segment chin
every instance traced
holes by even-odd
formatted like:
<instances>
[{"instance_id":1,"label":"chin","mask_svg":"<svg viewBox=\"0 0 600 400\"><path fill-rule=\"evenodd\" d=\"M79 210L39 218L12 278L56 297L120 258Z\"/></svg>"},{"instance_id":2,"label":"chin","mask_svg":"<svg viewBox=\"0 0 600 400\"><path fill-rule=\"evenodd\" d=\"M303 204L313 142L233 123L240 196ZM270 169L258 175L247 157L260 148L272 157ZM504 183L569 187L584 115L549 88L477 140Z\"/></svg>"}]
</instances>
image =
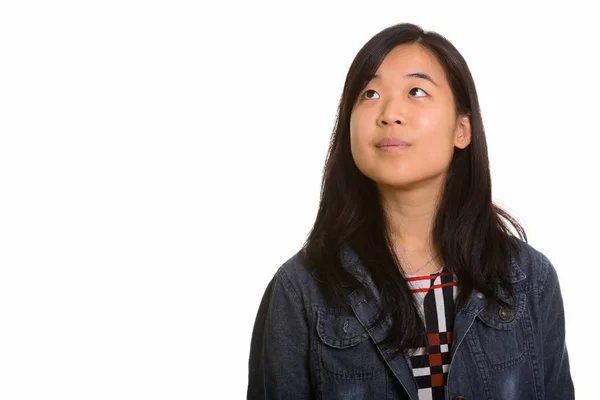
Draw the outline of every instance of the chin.
<instances>
[{"instance_id":1,"label":"chin","mask_svg":"<svg viewBox=\"0 0 600 400\"><path fill-rule=\"evenodd\" d=\"M375 183L378 186L389 188L393 188L401 190L407 190L425 186L429 184L434 185L437 180L438 175L430 176L399 176L397 173L395 176L391 176L387 175L382 176L382 175L371 177L371 178Z\"/></svg>"},{"instance_id":2,"label":"chin","mask_svg":"<svg viewBox=\"0 0 600 400\"><path fill-rule=\"evenodd\" d=\"M409 188L422 181L418 179L406 178L390 177L384 178L380 177L376 177L375 179L371 178L377 186L390 187L394 188L403 189Z\"/></svg>"},{"instance_id":3,"label":"chin","mask_svg":"<svg viewBox=\"0 0 600 400\"><path fill-rule=\"evenodd\" d=\"M396 190L401 190L405 191L413 189L415 189L418 183L419 182L392 182L390 183L376 183L379 188L391 189Z\"/></svg>"}]
</instances>

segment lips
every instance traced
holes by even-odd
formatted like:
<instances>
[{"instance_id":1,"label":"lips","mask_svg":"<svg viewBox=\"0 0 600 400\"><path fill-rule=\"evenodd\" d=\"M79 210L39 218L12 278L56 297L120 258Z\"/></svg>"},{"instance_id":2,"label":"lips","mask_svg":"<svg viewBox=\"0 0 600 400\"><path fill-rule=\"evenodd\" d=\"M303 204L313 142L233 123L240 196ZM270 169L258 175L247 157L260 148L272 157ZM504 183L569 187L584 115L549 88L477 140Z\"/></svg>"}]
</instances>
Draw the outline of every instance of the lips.
<instances>
[{"instance_id":1,"label":"lips","mask_svg":"<svg viewBox=\"0 0 600 400\"><path fill-rule=\"evenodd\" d=\"M403 147L407 147L411 144L407 142L398 138L387 137L389 138L384 138L384 139L377 142L376 146L377 148L388 147L398 146Z\"/></svg>"}]
</instances>

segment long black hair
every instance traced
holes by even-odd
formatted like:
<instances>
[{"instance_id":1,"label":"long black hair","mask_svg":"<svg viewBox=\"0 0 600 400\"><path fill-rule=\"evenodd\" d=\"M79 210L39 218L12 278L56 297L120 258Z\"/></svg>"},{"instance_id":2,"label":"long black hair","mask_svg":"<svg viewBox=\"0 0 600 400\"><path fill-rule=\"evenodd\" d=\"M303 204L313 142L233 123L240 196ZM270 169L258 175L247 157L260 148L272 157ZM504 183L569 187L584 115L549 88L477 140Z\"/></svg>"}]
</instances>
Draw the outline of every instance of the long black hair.
<instances>
[{"instance_id":1,"label":"long black hair","mask_svg":"<svg viewBox=\"0 0 600 400\"><path fill-rule=\"evenodd\" d=\"M399 261L394 254L384 210L375 183L358 169L350 152L350 120L352 109L359 95L390 51L401 44L419 44L433 53L443 68L452 92L457 115L471 115L471 143L464 149L456 148L446 177L434 222L433 237L435 248L439 248L441 259L457 274L459 289L456 304L457 309L464 305L475 288L490 300L511 308L498 294L498 285L511 296L515 295L510 279L511 257L517 253L519 248L518 238L509 230L509 224L513 226L521 239L527 241L524 229L513 217L492 202L491 181L486 140L475 84L466 62L456 48L444 37L413 24L403 23L384 29L368 41L357 54L348 71L324 168L319 207L315 222L302 249L307 266L317 273L324 293L331 302L347 309L346 292L342 282L351 282L355 287L363 284L341 267L340 255L344 245L350 246L368 269L381 295L381 307L378 322L391 315L392 325L384 343L391 345L395 353L409 354L411 349L426 346L426 331L407 283L403 278Z\"/></svg>"}]
</instances>

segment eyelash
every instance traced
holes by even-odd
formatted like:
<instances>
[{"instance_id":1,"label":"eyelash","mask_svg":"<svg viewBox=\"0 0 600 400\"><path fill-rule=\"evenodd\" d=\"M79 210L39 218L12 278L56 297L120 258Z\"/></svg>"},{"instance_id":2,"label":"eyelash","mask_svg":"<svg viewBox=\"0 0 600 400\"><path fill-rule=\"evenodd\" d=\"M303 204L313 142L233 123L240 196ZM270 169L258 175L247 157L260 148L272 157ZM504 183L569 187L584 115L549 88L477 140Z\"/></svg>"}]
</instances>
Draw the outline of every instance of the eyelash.
<instances>
[{"instance_id":1,"label":"eyelash","mask_svg":"<svg viewBox=\"0 0 600 400\"><path fill-rule=\"evenodd\" d=\"M377 93L375 90L371 89L368 89L364 91L361 96L361 99L367 100L371 100L364 97L366 93L371 91ZM413 87L409 92L415 89L421 90L422 92L426 94L426 96L429 96L429 94L424 90L420 88L416 87ZM419 97L426 97L424 96L416 96Z\"/></svg>"}]
</instances>

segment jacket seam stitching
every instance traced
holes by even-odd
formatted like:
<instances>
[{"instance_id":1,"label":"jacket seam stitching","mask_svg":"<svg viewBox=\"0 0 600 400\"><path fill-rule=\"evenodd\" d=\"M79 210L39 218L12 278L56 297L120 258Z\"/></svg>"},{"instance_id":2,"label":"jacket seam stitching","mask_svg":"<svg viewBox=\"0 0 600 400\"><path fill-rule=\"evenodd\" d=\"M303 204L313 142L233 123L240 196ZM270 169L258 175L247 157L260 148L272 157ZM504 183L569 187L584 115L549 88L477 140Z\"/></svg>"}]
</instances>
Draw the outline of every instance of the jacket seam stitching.
<instances>
[{"instance_id":1,"label":"jacket seam stitching","mask_svg":"<svg viewBox=\"0 0 600 400\"><path fill-rule=\"evenodd\" d=\"M303 303L300 298L300 297L292 286L290 280L290 279L286 272L282 269L279 273L286 288L292 295L294 298L298 306L304 311L306 311L306 308L305 308Z\"/></svg>"},{"instance_id":2,"label":"jacket seam stitching","mask_svg":"<svg viewBox=\"0 0 600 400\"><path fill-rule=\"evenodd\" d=\"M550 274L549 259L546 257L542 255L542 265L543 281L540 285L538 289L538 293L543 293L546 287L548 279Z\"/></svg>"}]
</instances>

